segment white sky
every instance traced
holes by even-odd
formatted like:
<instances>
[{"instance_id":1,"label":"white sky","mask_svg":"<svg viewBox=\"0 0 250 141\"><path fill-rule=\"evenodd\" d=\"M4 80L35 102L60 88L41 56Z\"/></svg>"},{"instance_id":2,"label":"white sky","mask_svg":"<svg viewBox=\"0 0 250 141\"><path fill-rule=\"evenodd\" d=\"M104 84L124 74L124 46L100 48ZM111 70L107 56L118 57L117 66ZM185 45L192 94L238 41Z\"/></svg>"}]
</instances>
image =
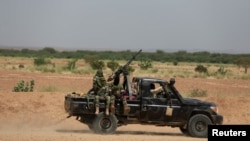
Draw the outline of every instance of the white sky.
<instances>
[{"instance_id":1,"label":"white sky","mask_svg":"<svg viewBox=\"0 0 250 141\"><path fill-rule=\"evenodd\" d=\"M204 51L224 53L250 53L250 0L0 0L0 46L17 46L35 48L52 47L56 49L103 50L138 50L149 51L162 50L169 52L184 50L189 52Z\"/></svg>"}]
</instances>

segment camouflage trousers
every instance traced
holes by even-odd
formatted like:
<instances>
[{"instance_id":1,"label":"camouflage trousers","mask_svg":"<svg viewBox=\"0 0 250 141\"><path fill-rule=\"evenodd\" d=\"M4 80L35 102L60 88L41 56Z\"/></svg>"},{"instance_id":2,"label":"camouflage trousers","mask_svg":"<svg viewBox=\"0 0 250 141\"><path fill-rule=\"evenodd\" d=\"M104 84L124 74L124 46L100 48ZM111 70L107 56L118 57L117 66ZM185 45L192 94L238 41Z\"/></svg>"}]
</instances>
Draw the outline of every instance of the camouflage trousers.
<instances>
[{"instance_id":1,"label":"camouflage trousers","mask_svg":"<svg viewBox=\"0 0 250 141\"><path fill-rule=\"evenodd\" d=\"M114 104L115 102L115 96L111 95L113 96L106 95L102 96L96 95L95 98L95 106L98 107L99 107L101 97L102 99L103 97L106 101L106 105L109 106L110 104Z\"/></svg>"}]
</instances>

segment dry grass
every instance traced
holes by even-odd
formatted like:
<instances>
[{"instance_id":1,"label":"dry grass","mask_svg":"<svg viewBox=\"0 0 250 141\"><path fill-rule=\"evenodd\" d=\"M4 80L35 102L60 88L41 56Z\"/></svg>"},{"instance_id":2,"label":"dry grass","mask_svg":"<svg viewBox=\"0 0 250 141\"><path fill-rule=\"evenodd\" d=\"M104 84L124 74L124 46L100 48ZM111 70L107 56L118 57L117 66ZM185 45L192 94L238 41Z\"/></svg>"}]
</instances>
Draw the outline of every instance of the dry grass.
<instances>
[{"instance_id":1,"label":"dry grass","mask_svg":"<svg viewBox=\"0 0 250 141\"><path fill-rule=\"evenodd\" d=\"M169 77L192 78L197 78L220 79L243 79L250 80L250 73L245 74L243 68L240 68L233 64L223 64L201 63L193 63L179 62L176 66L169 62L164 63L158 62L152 62L154 68L150 68L147 70L141 70L138 65L139 61L134 61L131 65L135 70L131 75L141 76L158 77L166 77L171 78ZM72 59L48 59L53 63L43 66L36 66L33 64L34 58L12 57L0 57L0 69L11 70L17 70L29 72L46 73L46 72L64 74L72 74L70 73L79 74L94 74L95 72L83 59L79 59L76 64L76 69L71 71L65 69L68 63ZM195 67L200 64L204 66L208 69L208 74L201 74L194 71ZM113 73L109 68L105 68L104 71L105 74L110 75ZM223 67L226 72L225 75L218 73L218 69ZM122 65L126 64L126 61L119 61L118 64ZM104 60L105 64L109 61L108 60ZM21 68L20 65L24 66L24 68Z\"/></svg>"}]
</instances>

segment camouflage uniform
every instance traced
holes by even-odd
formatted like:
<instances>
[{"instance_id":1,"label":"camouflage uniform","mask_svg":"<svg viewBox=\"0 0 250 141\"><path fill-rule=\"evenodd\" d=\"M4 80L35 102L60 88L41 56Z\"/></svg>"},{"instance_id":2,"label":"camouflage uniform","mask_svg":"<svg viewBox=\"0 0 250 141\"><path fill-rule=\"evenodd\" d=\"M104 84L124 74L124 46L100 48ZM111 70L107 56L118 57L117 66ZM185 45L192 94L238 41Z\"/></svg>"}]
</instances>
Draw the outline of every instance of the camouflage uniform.
<instances>
[{"instance_id":1,"label":"camouflage uniform","mask_svg":"<svg viewBox=\"0 0 250 141\"><path fill-rule=\"evenodd\" d=\"M106 107L105 114L108 115L109 115L109 108L111 101L110 103L111 99L109 94L110 92L110 90L108 86L104 86L104 87L100 89L97 93L95 97L95 104L96 110L95 114L99 114L99 110L100 98L105 98L106 102Z\"/></svg>"},{"instance_id":2,"label":"camouflage uniform","mask_svg":"<svg viewBox=\"0 0 250 141\"><path fill-rule=\"evenodd\" d=\"M103 75L103 74L102 70L98 70L94 76L93 79L93 85L92 89L87 93L89 93L93 92L94 94L98 94L97 93L100 89L106 85L106 81Z\"/></svg>"},{"instance_id":3,"label":"camouflage uniform","mask_svg":"<svg viewBox=\"0 0 250 141\"><path fill-rule=\"evenodd\" d=\"M110 108L112 113L114 114L115 112L115 99L121 99L123 95L122 96L122 92L121 94L122 87L118 85L117 86L112 84L110 84L110 87L109 85L111 91L110 94Z\"/></svg>"}]
</instances>

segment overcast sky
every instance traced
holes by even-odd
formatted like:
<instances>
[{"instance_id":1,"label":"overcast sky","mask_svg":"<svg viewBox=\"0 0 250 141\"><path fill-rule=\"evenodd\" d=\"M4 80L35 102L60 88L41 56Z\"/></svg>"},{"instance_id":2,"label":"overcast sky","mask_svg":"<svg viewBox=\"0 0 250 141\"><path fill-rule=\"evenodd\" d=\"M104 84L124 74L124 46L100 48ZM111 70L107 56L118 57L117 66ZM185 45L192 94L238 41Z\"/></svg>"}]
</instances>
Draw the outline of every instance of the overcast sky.
<instances>
[{"instance_id":1,"label":"overcast sky","mask_svg":"<svg viewBox=\"0 0 250 141\"><path fill-rule=\"evenodd\" d=\"M250 53L250 0L0 0L0 46L17 46L35 48L52 47L56 49L102 50L138 50L149 51L162 50L169 52L184 50L190 52L205 51L223 53Z\"/></svg>"}]
</instances>

